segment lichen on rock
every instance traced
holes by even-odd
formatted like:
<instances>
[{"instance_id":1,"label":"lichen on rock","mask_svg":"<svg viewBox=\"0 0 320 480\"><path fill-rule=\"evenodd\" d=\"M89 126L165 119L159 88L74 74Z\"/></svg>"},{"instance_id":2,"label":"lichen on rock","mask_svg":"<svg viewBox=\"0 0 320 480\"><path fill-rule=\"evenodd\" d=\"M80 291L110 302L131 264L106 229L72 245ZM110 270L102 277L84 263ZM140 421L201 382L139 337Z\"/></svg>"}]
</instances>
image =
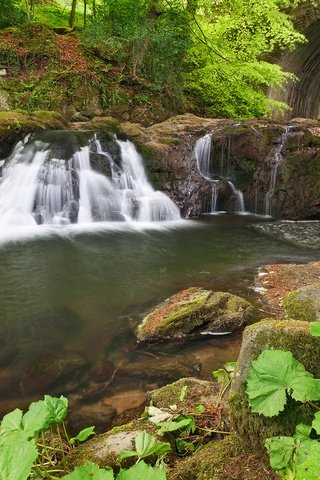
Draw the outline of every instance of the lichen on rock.
<instances>
[{"instance_id":1,"label":"lichen on rock","mask_svg":"<svg viewBox=\"0 0 320 480\"><path fill-rule=\"evenodd\" d=\"M286 296L283 303L286 313L288 317L293 319L312 322L320 320L320 283L317 283L303 287L288 294Z\"/></svg>"},{"instance_id":2,"label":"lichen on rock","mask_svg":"<svg viewBox=\"0 0 320 480\"><path fill-rule=\"evenodd\" d=\"M137 331L138 340L143 341L153 341L165 339L179 339L195 333L229 333L249 321L254 311L254 307L246 300L242 298L226 292L215 292L196 287L191 287L172 296L159 306L152 312L144 318Z\"/></svg>"}]
</instances>

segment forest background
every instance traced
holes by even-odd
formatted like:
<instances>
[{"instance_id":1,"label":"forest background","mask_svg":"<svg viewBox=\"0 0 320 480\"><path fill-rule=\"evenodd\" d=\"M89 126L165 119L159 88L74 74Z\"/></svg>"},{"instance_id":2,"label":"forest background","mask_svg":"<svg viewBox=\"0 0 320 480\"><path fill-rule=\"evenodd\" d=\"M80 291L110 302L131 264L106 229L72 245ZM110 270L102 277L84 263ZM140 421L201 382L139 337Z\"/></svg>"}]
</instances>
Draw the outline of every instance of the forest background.
<instances>
[{"instance_id":1,"label":"forest background","mask_svg":"<svg viewBox=\"0 0 320 480\"><path fill-rule=\"evenodd\" d=\"M2 14L0 23L0 66L9 67L10 78L1 81L0 87L11 93L13 107L31 110L40 108L55 109L52 91L58 88L68 90L72 96L71 74L79 74L72 90L86 77L85 82L99 88L102 108L112 104L120 109L123 102L137 102L145 107L157 102L173 113L192 112L200 115L239 118L270 116L272 112L285 109L285 105L267 98L269 87L284 87L293 77L291 73L282 71L277 62L282 51L293 49L305 40L303 34L295 30L291 14L302 1L296 0L0 0ZM51 39L49 32L72 40L58 44ZM68 49L74 63L61 65L61 57L68 57ZM131 97L128 101L128 88L133 90Z\"/></svg>"}]
</instances>

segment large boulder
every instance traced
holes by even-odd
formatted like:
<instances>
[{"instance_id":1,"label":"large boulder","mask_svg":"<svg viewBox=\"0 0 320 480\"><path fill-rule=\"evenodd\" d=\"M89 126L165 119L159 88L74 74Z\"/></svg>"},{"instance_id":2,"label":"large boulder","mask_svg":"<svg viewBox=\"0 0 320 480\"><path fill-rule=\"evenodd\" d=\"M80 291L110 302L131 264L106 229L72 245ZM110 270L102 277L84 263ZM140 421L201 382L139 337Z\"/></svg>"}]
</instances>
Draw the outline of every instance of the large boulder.
<instances>
[{"instance_id":1,"label":"large boulder","mask_svg":"<svg viewBox=\"0 0 320 480\"><path fill-rule=\"evenodd\" d=\"M143 319L137 330L137 336L139 341L146 341L150 342L168 339L180 339L191 334L200 333L204 334L225 333L230 333L250 320L254 311L254 307L247 301L242 298L226 292L215 292L196 287L191 287L172 296Z\"/></svg>"},{"instance_id":2,"label":"large boulder","mask_svg":"<svg viewBox=\"0 0 320 480\"><path fill-rule=\"evenodd\" d=\"M293 319L307 321L320 321L320 283L316 284L310 285L303 287L288 294L286 296L283 303L286 313L288 317Z\"/></svg>"},{"instance_id":3,"label":"large boulder","mask_svg":"<svg viewBox=\"0 0 320 480\"><path fill-rule=\"evenodd\" d=\"M253 446L258 447L262 446L266 438L279 435L292 435L298 423L310 424L314 414L314 409L307 404L302 404L289 399L284 410L274 417L267 417L251 412L246 391L246 377L253 361L266 349L275 349L292 352L295 359L302 363L307 371L311 372L315 377L320 378L320 338L310 335L310 323L296 320L283 320L267 319L245 328L237 369L231 389L229 401L229 409L231 425L241 436Z\"/></svg>"}]
</instances>

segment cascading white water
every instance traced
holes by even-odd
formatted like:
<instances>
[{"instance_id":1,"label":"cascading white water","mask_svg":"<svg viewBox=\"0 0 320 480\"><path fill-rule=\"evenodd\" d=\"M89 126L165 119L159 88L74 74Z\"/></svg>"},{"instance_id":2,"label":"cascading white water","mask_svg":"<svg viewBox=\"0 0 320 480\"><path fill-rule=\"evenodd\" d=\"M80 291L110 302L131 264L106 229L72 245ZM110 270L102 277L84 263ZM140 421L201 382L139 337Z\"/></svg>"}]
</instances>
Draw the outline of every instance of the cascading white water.
<instances>
[{"instance_id":1,"label":"cascading white water","mask_svg":"<svg viewBox=\"0 0 320 480\"><path fill-rule=\"evenodd\" d=\"M223 169L224 151L222 150L220 166L221 170L220 175L210 174L210 164L211 150L212 134L207 134L197 140L194 149L194 153L200 174L208 181L212 184L212 190L211 209L210 213L217 213L218 188L219 180L226 180L232 191L232 195L235 200L235 213L244 213L245 211L244 199L241 190L237 189L230 179L223 176ZM230 138L229 140L228 148L230 148ZM229 153L228 158L229 160Z\"/></svg>"},{"instance_id":2,"label":"cascading white water","mask_svg":"<svg viewBox=\"0 0 320 480\"><path fill-rule=\"evenodd\" d=\"M23 141L17 144L13 152L2 167L2 177L0 177L0 225L7 226L20 225L86 223L115 220L145 222L173 221L181 219L179 209L164 193L154 190L147 179L141 157L131 142L117 141L121 156L121 166L116 165L109 153L104 152L96 136L91 142L91 146L87 145L77 149L68 160L57 158L50 144L44 141ZM110 165L111 173L110 178L92 169L90 161L91 147L93 147L97 155L102 155L105 162Z\"/></svg>"},{"instance_id":3,"label":"cascading white water","mask_svg":"<svg viewBox=\"0 0 320 480\"><path fill-rule=\"evenodd\" d=\"M270 153L268 156L270 159L271 166L269 191L267 191L265 199L265 216L271 216L272 214L271 202L274 195L276 184L278 168L283 161L282 152L286 142L289 134L292 127L286 126L283 134L281 135L279 143Z\"/></svg>"}]
</instances>

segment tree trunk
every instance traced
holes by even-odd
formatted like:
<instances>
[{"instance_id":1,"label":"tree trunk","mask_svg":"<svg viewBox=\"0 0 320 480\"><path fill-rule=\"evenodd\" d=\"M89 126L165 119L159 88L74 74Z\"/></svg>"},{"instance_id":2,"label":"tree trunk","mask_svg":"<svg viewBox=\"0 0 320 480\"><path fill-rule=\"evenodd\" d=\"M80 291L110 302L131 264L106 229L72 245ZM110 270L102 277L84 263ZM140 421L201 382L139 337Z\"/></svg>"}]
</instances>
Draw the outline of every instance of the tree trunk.
<instances>
[{"instance_id":1,"label":"tree trunk","mask_svg":"<svg viewBox=\"0 0 320 480\"><path fill-rule=\"evenodd\" d=\"M92 7L93 17L95 20L96 16L96 0L92 0Z\"/></svg>"},{"instance_id":2,"label":"tree trunk","mask_svg":"<svg viewBox=\"0 0 320 480\"><path fill-rule=\"evenodd\" d=\"M69 27L72 28L73 28L75 19L76 8L77 4L77 0L72 0L71 13L70 11L69 22Z\"/></svg>"},{"instance_id":3,"label":"tree trunk","mask_svg":"<svg viewBox=\"0 0 320 480\"><path fill-rule=\"evenodd\" d=\"M84 0L84 19L83 17L84 24L84 28L86 27L87 19L87 0Z\"/></svg>"},{"instance_id":4,"label":"tree trunk","mask_svg":"<svg viewBox=\"0 0 320 480\"><path fill-rule=\"evenodd\" d=\"M29 0L25 0L26 6L26 14L29 21L30 19L30 13Z\"/></svg>"}]
</instances>

